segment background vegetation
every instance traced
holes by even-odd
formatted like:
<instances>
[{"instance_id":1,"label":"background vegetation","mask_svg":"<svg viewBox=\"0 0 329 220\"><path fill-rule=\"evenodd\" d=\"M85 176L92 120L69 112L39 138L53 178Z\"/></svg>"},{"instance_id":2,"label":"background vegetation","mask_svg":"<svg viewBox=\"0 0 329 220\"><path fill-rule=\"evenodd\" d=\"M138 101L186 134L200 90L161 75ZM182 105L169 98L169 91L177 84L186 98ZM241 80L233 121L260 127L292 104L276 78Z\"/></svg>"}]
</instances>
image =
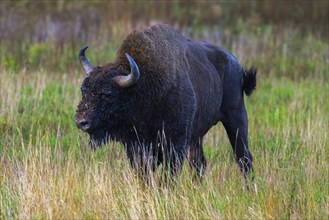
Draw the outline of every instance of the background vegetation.
<instances>
[{"instance_id":1,"label":"background vegetation","mask_svg":"<svg viewBox=\"0 0 329 220\"><path fill-rule=\"evenodd\" d=\"M61 1L0 1L0 199L0 219L23 218L184 218L227 218L231 219L268 218L326 219L329 215L329 175L328 171L329 151L329 113L329 32L329 1L156 1ZM252 190L247 190L233 158L233 154L224 130L220 124L214 127L206 137L205 150L209 165L205 178L202 182L194 182L187 165L174 186L164 187L158 184L159 173L155 174L154 180L148 187L138 181L128 165L122 146L115 142L98 151L89 150L87 136L77 129L72 119L80 97L79 87L84 76L77 58L78 49L87 43L90 47L88 55L93 63L102 65L113 60L117 49L124 38L130 31L158 22L171 24L183 32L189 39L209 41L225 48L236 56L244 66L254 65L258 67L258 87L251 98L246 99L250 122L250 147L255 159L256 178Z\"/></svg>"}]
</instances>

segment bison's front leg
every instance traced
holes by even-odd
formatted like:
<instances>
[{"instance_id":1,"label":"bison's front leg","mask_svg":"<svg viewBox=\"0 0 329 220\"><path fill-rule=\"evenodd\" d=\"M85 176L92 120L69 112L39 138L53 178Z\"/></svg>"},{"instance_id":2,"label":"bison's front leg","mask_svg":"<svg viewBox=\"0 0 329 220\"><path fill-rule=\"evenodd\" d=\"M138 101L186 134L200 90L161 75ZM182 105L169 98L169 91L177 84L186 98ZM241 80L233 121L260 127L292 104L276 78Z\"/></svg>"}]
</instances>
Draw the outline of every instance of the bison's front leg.
<instances>
[{"instance_id":1,"label":"bison's front leg","mask_svg":"<svg viewBox=\"0 0 329 220\"><path fill-rule=\"evenodd\" d=\"M177 87L171 91L172 93L168 94L168 98L166 103L166 107L163 113L163 124L165 145L163 148L164 150L164 161L165 175L170 175L172 179L182 168L184 160L187 154L188 144L191 140L192 132L192 125L194 118L196 110L196 99L192 84L190 80L184 77L177 82Z\"/></svg>"},{"instance_id":2,"label":"bison's front leg","mask_svg":"<svg viewBox=\"0 0 329 220\"><path fill-rule=\"evenodd\" d=\"M169 127L173 129L169 129L165 132L166 140L164 148L163 146L164 152L164 160L165 176L166 176L170 175L171 179L179 172L181 171L184 161L185 157L187 156L188 144L190 141L191 133L191 129L190 125L188 126L181 126L178 124Z\"/></svg>"},{"instance_id":3,"label":"bison's front leg","mask_svg":"<svg viewBox=\"0 0 329 220\"><path fill-rule=\"evenodd\" d=\"M181 171L184 161L186 153L186 148L185 146L175 145L174 143L166 150L165 163L164 169L165 167L165 174L166 180L169 176L171 179L175 177L177 173Z\"/></svg>"},{"instance_id":4,"label":"bison's front leg","mask_svg":"<svg viewBox=\"0 0 329 220\"><path fill-rule=\"evenodd\" d=\"M136 171L138 176L143 179L148 180L151 176L152 172L154 172L157 166L158 162L158 156L156 150L152 144L145 144L136 143L132 144L127 144L126 147L126 152L132 168Z\"/></svg>"},{"instance_id":5,"label":"bison's front leg","mask_svg":"<svg viewBox=\"0 0 329 220\"><path fill-rule=\"evenodd\" d=\"M204 155L203 150L203 137L201 137L196 140L197 141L192 141L191 144L189 151L189 164L191 169L195 169L197 176L197 177L201 177L204 175L206 167L207 167L207 162Z\"/></svg>"}]
</instances>

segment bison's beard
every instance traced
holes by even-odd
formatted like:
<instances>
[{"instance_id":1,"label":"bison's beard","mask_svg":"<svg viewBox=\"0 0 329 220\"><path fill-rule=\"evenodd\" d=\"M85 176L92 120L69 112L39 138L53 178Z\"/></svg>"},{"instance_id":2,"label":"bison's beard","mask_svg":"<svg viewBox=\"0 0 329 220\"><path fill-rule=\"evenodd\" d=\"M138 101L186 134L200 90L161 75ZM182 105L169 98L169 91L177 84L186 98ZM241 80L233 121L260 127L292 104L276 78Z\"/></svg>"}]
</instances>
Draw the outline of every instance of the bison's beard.
<instances>
[{"instance_id":1,"label":"bison's beard","mask_svg":"<svg viewBox=\"0 0 329 220\"><path fill-rule=\"evenodd\" d=\"M102 147L102 146L106 145L109 140L110 137L109 132L108 132L105 130L100 130L102 131L92 132L94 133L89 133L90 139L89 144L92 149L97 150L97 149Z\"/></svg>"}]
</instances>

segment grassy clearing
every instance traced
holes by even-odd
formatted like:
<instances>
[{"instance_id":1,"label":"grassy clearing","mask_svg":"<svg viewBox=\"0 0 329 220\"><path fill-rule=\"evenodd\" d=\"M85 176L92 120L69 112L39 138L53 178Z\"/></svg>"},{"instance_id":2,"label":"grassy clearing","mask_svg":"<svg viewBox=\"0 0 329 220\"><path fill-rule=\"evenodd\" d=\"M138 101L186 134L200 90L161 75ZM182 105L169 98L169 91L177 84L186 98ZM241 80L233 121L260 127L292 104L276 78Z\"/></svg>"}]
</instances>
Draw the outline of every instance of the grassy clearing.
<instances>
[{"instance_id":1,"label":"grassy clearing","mask_svg":"<svg viewBox=\"0 0 329 220\"><path fill-rule=\"evenodd\" d=\"M73 218L215 218L267 218L271 219L284 218L322 219L327 217L329 213L328 181L329 141L327 132L329 128L327 114L329 110L328 100L329 84L318 80L296 82L286 78L261 78L256 92L247 102L250 121L250 144L255 160L256 177L254 190L246 191L242 177L234 161L232 151L222 125L215 126L207 136L205 150L209 165L205 179L200 183L193 182L187 165L174 186L167 188L158 186L156 180L148 187L136 179L129 166L122 148L119 144L111 143L107 147L95 152L87 148L87 136L76 129L72 118L80 96L78 89L82 76L77 74L47 74L43 72L37 72L15 75L5 72L1 72L0 139L0 208L1 218L60 218L64 219Z\"/></svg>"},{"instance_id":2,"label":"grassy clearing","mask_svg":"<svg viewBox=\"0 0 329 220\"><path fill-rule=\"evenodd\" d=\"M87 136L76 128L73 119L75 108L81 98L79 88L84 74L77 73L78 63L76 55L79 46L71 44L64 45L60 48L50 43L24 43L14 46L8 42L1 41L0 92L0 219L19 219L42 218L67 219L77 218L122 219L130 218L153 219L163 218L206 219L253 219L257 218L276 219L326 219L329 215L329 175L328 171L329 151L329 140L328 136L329 124L329 52L328 42L309 34L302 35L296 30L292 28L281 31L269 25L258 29L249 30L236 26L238 33L224 32L219 39L215 30L206 31L202 30L190 38L210 41L222 46L230 51L246 66L253 64L259 69L257 90L251 97L246 99L249 117L250 148L255 160L256 179L252 190L246 190L244 181L233 158L233 154L224 130L220 124L211 129L205 140L205 153L209 165L203 182L194 182L186 164L174 187L163 187L158 185L159 173L155 174L154 181L147 187L137 179L130 168L122 147L116 143L112 143L96 152L89 149ZM102 64L114 58L119 38L110 44L91 46L88 56L94 64Z\"/></svg>"}]
</instances>

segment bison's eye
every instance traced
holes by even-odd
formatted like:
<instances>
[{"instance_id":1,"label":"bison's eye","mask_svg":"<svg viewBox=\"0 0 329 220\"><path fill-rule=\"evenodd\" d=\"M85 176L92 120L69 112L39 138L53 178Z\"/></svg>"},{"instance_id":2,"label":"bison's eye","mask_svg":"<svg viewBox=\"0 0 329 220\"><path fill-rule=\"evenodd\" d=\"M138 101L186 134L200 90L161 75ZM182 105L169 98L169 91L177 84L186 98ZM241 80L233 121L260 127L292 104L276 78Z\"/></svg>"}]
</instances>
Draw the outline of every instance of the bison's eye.
<instances>
[{"instance_id":1,"label":"bison's eye","mask_svg":"<svg viewBox=\"0 0 329 220\"><path fill-rule=\"evenodd\" d=\"M81 93L83 97L85 97L87 93L87 89L84 87L81 88Z\"/></svg>"},{"instance_id":2,"label":"bison's eye","mask_svg":"<svg viewBox=\"0 0 329 220\"><path fill-rule=\"evenodd\" d=\"M109 95L113 94L112 91L102 91L102 95Z\"/></svg>"}]
</instances>

